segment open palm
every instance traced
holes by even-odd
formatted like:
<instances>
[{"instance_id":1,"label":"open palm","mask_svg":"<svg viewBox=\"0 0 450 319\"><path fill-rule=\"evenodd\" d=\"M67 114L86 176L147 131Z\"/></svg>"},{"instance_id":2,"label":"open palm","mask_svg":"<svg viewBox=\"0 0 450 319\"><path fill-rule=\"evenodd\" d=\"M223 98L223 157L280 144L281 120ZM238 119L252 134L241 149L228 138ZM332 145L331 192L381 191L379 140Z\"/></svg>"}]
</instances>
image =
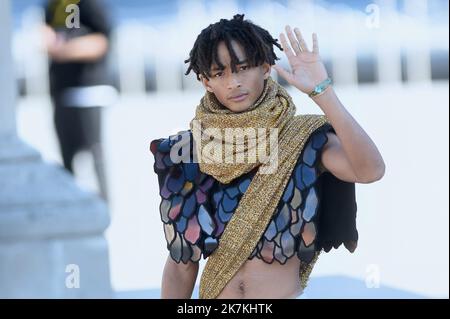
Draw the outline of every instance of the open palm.
<instances>
[{"instance_id":1,"label":"open palm","mask_svg":"<svg viewBox=\"0 0 450 319\"><path fill-rule=\"evenodd\" d=\"M314 32L312 36L313 42L313 47L312 51L309 50L298 28L294 28L295 36L290 27L291 26L286 26L286 33L289 39L291 46L287 43L285 35L281 32L280 38L283 49L287 57L291 70L289 71L286 70L277 65L273 66L280 76L284 78L288 83L296 87L304 93L309 93L314 90L315 86L327 78L328 76L326 69L320 57L317 36Z\"/></svg>"}]
</instances>

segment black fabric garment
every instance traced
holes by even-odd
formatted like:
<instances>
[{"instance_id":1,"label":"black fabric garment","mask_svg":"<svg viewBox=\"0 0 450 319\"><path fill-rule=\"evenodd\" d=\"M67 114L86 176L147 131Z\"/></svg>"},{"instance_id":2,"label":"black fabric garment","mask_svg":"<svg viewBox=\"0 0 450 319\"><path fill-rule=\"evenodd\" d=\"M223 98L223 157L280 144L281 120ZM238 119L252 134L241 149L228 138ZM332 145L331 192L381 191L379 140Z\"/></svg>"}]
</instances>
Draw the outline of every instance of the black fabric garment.
<instances>
[{"instance_id":1,"label":"black fabric garment","mask_svg":"<svg viewBox=\"0 0 450 319\"><path fill-rule=\"evenodd\" d=\"M64 166L70 173L74 173L73 162L75 155L80 151L85 150L92 154L100 192L102 197L107 201L107 186L103 150L101 142L101 134L102 130L101 119L102 108L98 105L88 103L82 107L78 107L71 102L64 98L64 94L68 89L110 84L108 72L106 65L107 54L97 60L90 62L62 62L50 61L49 75L50 79L50 89L54 110L54 122ZM45 21L58 35L68 40L91 34L99 33L109 38L111 31L111 24L107 12L108 8L102 0L81 0L78 4L80 19L80 28L67 28L65 19L70 13L65 13L65 6L71 1L55 0L48 0L45 6ZM65 4L59 8L58 4Z\"/></svg>"},{"instance_id":2,"label":"black fabric garment","mask_svg":"<svg viewBox=\"0 0 450 319\"><path fill-rule=\"evenodd\" d=\"M358 238L358 232L356 226L357 205L355 195L355 184L346 182L338 179L328 172L324 172L319 178L320 192L322 200L319 216L319 230L317 240L318 248L323 248L324 252L329 252L333 248L337 248L343 243L348 250L352 252L356 249Z\"/></svg>"},{"instance_id":3,"label":"black fabric garment","mask_svg":"<svg viewBox=\"0 0 450 319\"><path fill-rule=\"evenodd\" d=\"M54 112L54 123L62 154L64 165L70 172L73 172L73 159L76 153L81 150L90 150L100 144L101 132L101 107L78 108L74 107L68 107L56 105Z\"/></svg>"},{"instance_id":4,"label":"black fabric garment","mask_svg":"<svg viewBox=\"0 0 450 319\"><path fill-rule=\"evenodd\" d=\"M318 191L321 198L318 217L319 216L318 226L320 230L317 235L317 248L328 252L333 248L337 248L343 243L346 248L352 252L356 249L358 238L358 233L356 225L357 209L355 183L351 183L343 181L337 178L329 172L324 172L319 177L318 185L319 185ZM335 134L335 132L331 125L327 124L322 128Z\"/></svg>"},{"instance_id":5,"label":"black fabric garment","mask_svg":"<svg viewBox=\"0 0 450 319\"><path fill-rule=\"evenodd\" d=\"M73 164L74 158L77 153L83 150L87 151L92 155L100 193L103 199L108 200L108 194L105 163L104 158L103 146L101 142L102 123L101 114L103 107L85 107L85 108L61 106L54 102L54 123L64 166L70 173L74 174Z\"/></svg>"},{"instance_id":6,"label":"black fabric garment","mask_svg":"<svg viewBox=\"0 0 450 319\"><path fill-rule=\"evenodd\" d=\"M62 0L51 0L47 2L45 9L45 17L46 23L56 31L61 36L67 39L71 39L85 35L100 33L109 38L111 33L112 26L107 11L108 7L102 0L82 0L78 3L80 15L80 28L67 28L64 24L60 25L55 17L59 13L55 11L55 4ZM105 84L111 84L110 77L106 66L107 54L100 59L92 62L67 62L61 63L54 61L50 61L50 88L52 95L56 95L66 88L72 87L89 86Z\"/></svg>"}]
</instances>

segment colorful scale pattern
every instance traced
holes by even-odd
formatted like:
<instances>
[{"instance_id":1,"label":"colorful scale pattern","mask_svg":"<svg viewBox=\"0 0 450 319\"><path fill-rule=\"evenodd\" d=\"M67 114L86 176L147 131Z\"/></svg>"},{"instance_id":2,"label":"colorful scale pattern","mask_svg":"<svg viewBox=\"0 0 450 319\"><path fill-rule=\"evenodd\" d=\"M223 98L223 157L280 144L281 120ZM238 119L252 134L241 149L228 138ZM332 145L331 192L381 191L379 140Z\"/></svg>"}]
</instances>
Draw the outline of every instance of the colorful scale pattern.
<instances>
[{"instance_id":1,"label":"colorful scale pattern","mask_svg":"<svg viewBox=\"0 0 450 319\"><path fill-rule=\"evenodd\" d=\"M206 258L217 248L221 235L255 174L257 169L241 176L228 184L223 184L200 171L198 163L188 162L173 163L170 157L170 149L182 139L189 142L192 151L192 133L188 130L180 132L165 139L152 140L150 148L155 158L154 170L158 177L161 197L160 212L168 249L172 258L177 262L199 261L201 257ZM295 254L304 263L310 263L316 255L317 251L315 243L318 231L317 215L320 200L316 182L320 174L318 158L323 147L327 141L326 130L318 129L310 137L301 154L272 218L259 242L248 259L259 258L268 263L276 261L283 264Z\"/></svg>"}]
</instances>

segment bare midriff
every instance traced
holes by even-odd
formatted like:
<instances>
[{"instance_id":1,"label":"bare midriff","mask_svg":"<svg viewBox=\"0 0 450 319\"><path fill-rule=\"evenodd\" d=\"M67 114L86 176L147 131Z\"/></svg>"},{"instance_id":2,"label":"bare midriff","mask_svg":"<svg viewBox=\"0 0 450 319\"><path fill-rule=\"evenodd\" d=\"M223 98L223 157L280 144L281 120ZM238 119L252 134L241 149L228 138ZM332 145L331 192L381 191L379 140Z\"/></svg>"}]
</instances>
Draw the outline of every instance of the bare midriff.
<instances>
[{"instance_id":1,"label":"bare midriff","mask_svg":"<svg viewBox=\"0 0 450 319\"><path fill-rule=\"evenodd\" d=\"M287 260L285 264L281 264L275 260L270 264L256 257L250 260L247 260L235 275L228 283L217 298L220 299L242 298L247 299L268 298L279 299L289 299L296 298L300 295L302 291L300 283L299 274L300 260L295 256Z\"/></svg>"}]
</instances>

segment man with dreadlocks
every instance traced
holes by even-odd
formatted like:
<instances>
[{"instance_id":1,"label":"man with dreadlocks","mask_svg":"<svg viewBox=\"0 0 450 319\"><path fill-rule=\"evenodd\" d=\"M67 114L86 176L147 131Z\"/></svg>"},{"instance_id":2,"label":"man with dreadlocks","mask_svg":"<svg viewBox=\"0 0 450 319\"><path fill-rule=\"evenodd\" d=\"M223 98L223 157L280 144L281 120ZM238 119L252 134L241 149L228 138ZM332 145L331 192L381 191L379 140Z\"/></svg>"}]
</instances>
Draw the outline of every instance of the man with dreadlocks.
<instances>
[{"instance_id":1,"label":"man with dreadlocks","mask_svg":"<svg viewBox=\"0 0 450 319\"><path fill-rule=\"evenodd\" d=\"M190 298L196 281L201 257L208 259L200 279L199 298L295 298L302 292L319 254L343 245L353 253L357 244L355 183L371 183L383 177L385 168L383 159L372 140L342 105L331 85L331 81L319 55L317 35L313 34L313 47L310 51L299 30L286 27L286 36L280 33L281 45L266 30L236 14L231 20L223 19L205 28L198 36L187 60L189 66L186 74L193 70L206 90L197 108L189 130L151 142L150 148L155 158L154 170L158 177L161 199L160 212L169 253L163 274L161 298ZM286 90L270 77L272 67L290 84L313 99L325 115L295 115L296 107ZM274 64L278 59L273 50L273 45L284 51L292 68L289 72ZM268 170L266 164L274 164L276 169ZM268 139L271 145L268 156L263 156L268 149ZM258 130L258 134L252 134L252 129Z\"/></svg>"}]
</instances>

